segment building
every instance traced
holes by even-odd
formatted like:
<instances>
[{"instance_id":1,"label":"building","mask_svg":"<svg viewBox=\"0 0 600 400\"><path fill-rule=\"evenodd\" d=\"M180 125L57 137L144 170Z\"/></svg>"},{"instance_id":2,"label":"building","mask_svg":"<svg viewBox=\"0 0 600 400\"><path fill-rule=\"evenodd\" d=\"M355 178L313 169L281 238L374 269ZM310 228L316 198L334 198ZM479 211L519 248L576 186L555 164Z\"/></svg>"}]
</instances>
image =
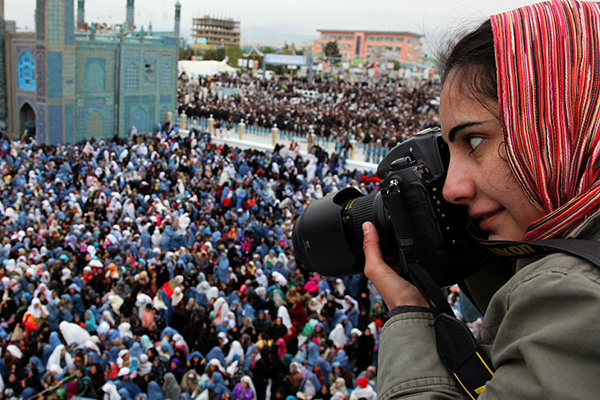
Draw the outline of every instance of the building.
<instances>
[{"instance_id":1,"label":"building","mask_svg":"<svg viewBox=\"0 0 600 400\"><path fill-rule=\"evenodd\" d=\"M334 30L318 30L320 37L313 42L313 54L316 60L322 60L327 61L323 51L327 43L333 41L337 42L341 59L332 61L350 62L355 59L360 59L372 62L384 62L397 61L405 67L420 66L423 60L423 46L421 42L423 35L410 32L368 31Z\"/></svg>"},{"instance_id":2,"label":"building","mask_svg":"<svg viewBox=\"0 0 600 400\"><path fill-rule=\"evenodd\" d=\"M207 45L220 46L239 46L241 37L240 30L240 22L229 19L214 18L206 14L203 18L192 18L192 38L205 39Z\"/></svg>"},{"instance_id":3,"label":"building","mask_svg":"<svg viewBox=\"0 0 600 400\"><path fill-rule=\"evenodd\" d=\"M35 32L5 31L4 6L0 15L0 47L5 47L0 56L0 121L11 137L35 133L38 143L52 144L78 141L91 138L109 138L115 135L127 135L134 125L139 133L150 132L154 125L165 120L166 113L176 108L176 81L178 54L178 39L174 36L156 37L143 30L135 31L133 16L134 0L126 0L127 21L116 29L105 29L98 25L84 23L84 0L78 0L76 20L73 0L37 0Z\"/></svg>"}]
</instances>

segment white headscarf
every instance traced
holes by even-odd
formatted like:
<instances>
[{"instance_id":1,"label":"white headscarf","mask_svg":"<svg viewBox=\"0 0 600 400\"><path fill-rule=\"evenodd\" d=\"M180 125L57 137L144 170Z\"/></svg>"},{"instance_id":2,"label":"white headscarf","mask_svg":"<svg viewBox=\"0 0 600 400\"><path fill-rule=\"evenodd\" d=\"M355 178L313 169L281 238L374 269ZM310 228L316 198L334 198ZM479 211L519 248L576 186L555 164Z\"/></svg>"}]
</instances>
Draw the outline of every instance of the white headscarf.
<instances>
[{"instance_id":1,"label":"white headscarf","mask_svg":"<svg viewBox=\"0 0 600 400\"><path fill-rule=\"evenodd\" d=\"M61 353L65 347L63 344L59 344L53 351L48 359L46 369L49 370L53 366L60 368L59 374L63 373L62 367L60 367ZM66 365L72 364L73 362L72 358L67 351L65 354L65 359Z\"/></svg>"},{"instance_id":2,"label":"white headscarf","mask_svg":"<svg viewBox=\"0 0 600 400\"><path fill-rule=\"evenodd\" d=\"M151 372L152 367L152 363L150 362L149 362L147 354L141 354L139 358L139 366L137 371L138 375L142 376L146 375Z\"/></svg>"},{"instance_id":3,"label":"white headscarf","mask_svg":"<svg viewBox=\"0 0 600 400\"><path fill-rule=\"evenodd\" d=\"M255 277L256 281L260 286L267 287L268 285L268 280L262 269L258 268L257 268Z\"/></svg>"},{"instance_id":4,"label":"white headscarf","mask_svg":"<svg viewBox=\"0 0 600 400\"><path fill-rule=\"evenodd\" d=\"M347 338L345 333L344 326L341 324L337 324L334 329L330 332L328 339L333 341L332 342L334 343L337 348L341 348L345 346L347 342Z\"/></svg>"},{"instance_id":5,"label":"white headscarf","mask_svg":"<svg viewBox=\"0 0 600 400\"><path fill-rule=\"evenodd\" d=\"M282 287L285 287L287 284L287 280L280 272L276 271L275 270L272 274L272 278Z\"/></svg>"},{"instance_id":6,"label":"white headscarf","mask_svg":"<svg viewBox=\"0 0 600 400\"><path fill-rule=\"evenodd\" d=\"M249 376L245 375L241 378L242 383L243 382L249 383L248 384L250 389L252 390L253 396L251 400L257 400L257 396L255 387L252 380Z\"/></svg>"},{"instance_id":7,"label":"white headscarf","mask_svg":"<svg viewBox=\"0 0 600 400\"><path fill-rule=\"evenodd\" d=\"M145 310L147 305L152 303L152 298L146 294L145 293L141 293L137 295L135 305L138 310L138 312L140 320L142 319L142 315Z\"/></svg>"},{"instance_id":8,"label":"white headscarf","mask_svg":"<svg viewBox=\"0 0 600 400\"><path fill-rule=\"evenodd\" d=\"M226 358L226 361L228 365L232 364L235 354L238 354L239 358L238 359L240 363L244 363L244 351L242 346L239 341L235 340L234 340L231 345L229 352Z\"/></svg>"},{"instance_id":9,"label":"white headscarf","mask_svg":"<svg viewBox=\"0 0 600 400\"><path fill-rule=\"evenodd\" d=\"M180 347L184 347L187 355L188 353L189 355L189 349L187 344L182 335L178 334L176 334L173 337L174 342L175 340L175 346Z\"/></svg>"},{"instance_id":10,"label":"white headscarf","mask_svg":"<svg viewBox=\"0 0 600 400\"><path fill-rule=\"evenodd\" d=\"M219 291L217 287L213 286L206 292L206 296L209 301L214 298L216 298L215 299L219 297Z\"/></svg>"},{"instance_id":11,"label":"white headscarf","mask_svg":"<svg viewBox=\"0 0 600 400\"><path fill-rule=\"evenodd\" d=\"M47 309L41 302L38 297L34 297L30 305L27 310L27 312L33 316L34 318L39 319L44 314L48 317L49 313Z\"/></svg>"},{"instance_id":12,"label":"white headscarf","mask_svg":"<svg viewBox=\"0 0 600 400\"><path fill-rule=\"evenodd\" d=\"M127 322L124 322L119 325L118 329L120 334L120 338L122 339L126 337L133 339L133 333L131 330L131 324Z\"/></svg>"},{"instance_id":13,"label":"white headscarf","mask_svg":"<svg viewBox=\"0 0 600 400\"><path fill-rule=\"evenodd\" d=\"M293 325L290 318L289 313L286 307L282 305L278 309L277 317L281 317L283 325L288 329L290 329Z\"/></svg>"},{"instance_id":14,"label":"white headscarf","mask_svg":"<svg viewBox=\"0 0 600 400\"><path fill-rule=\"evenodd\" d=\"M104 396L104 400L121 400L121 397L115 384L111 381L106 383L102 386L102 390L105 394Z\"/></svg>"}]
</instances>

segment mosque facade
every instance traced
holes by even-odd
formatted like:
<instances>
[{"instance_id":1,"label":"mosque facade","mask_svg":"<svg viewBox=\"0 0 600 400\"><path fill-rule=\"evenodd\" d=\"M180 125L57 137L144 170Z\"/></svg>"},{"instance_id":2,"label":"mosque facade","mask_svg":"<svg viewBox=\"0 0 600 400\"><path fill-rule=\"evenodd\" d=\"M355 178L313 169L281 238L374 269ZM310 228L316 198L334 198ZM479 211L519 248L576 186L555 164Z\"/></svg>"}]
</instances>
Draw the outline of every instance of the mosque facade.
<instances>
[{"instance_id":1,"label":"mosque facade","mask_svg":"<svg viewBox=\"0 0 600 400\"><path fill-rule=\"evenodd\" d=\"M18 137L23 134L34 135L39 143L52 144L75 142L86 139L128 135L134 125L139 133L150 132L156 123L165 121L166 113L175 109L180 3L176 5L174 32L169 35L153 35L151 29L135 31L134 16L134 0L126 0L127 21L118 29L97 29L95 24L85 25L84 0L77 0L77 17L75 18L74 0L37 0L35 32L23 32L12 30L4 17L4 0L0 0L0 128L4 128L10 137Z\"/></svg>"}]
</instances>

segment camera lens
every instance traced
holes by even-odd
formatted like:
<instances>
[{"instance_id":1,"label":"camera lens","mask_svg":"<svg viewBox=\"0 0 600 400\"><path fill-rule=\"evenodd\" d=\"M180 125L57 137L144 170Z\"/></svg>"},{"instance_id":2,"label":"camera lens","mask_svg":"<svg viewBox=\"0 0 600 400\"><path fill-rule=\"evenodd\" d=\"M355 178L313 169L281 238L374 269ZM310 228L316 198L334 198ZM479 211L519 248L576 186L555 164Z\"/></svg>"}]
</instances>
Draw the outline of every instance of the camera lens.
<instances>
[{"instance_id":1,"label":"camera lens","mask_svg":"<svg viewBox=\"0 0 600 400\"><path fill-rule=\"evenodd\" d=\"M394 235L389 215L379 192L365 196L355 188L349 187L318 200L312 204L303 212L294 224L293 233L293 242L296 255L306 268L328 276L342 276L360 273L364 268L364 261L362 224L367 221L373 222L379 232L380 240L380 246L384 255L388 254L397 249L393 241Z\"/></svg>"}]
</instances>

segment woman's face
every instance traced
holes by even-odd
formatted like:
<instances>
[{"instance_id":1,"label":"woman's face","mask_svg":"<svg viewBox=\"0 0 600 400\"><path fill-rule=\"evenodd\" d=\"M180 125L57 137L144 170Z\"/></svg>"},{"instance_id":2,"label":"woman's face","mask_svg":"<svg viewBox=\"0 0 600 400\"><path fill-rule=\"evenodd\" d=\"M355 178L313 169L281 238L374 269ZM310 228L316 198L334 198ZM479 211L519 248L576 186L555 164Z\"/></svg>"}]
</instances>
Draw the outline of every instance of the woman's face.
<instances>
[{"instance_id":1,"label":"woman's face","mask_svg":"<svg viewBox=\"0 0 600 400\"><path fill-rule=\"evenodd\" d=\"M503 141L503 133L497 116L498 106L494 99L482 104L465 90L459 82L455 81L451 74L443 88L440 106L440 114L443 138L449 146L451 158L443 193L445 199L449 202L467 207L469 215L482 230L488 233L490 240L503 240L520 241L524 239L528 226L543 215L528 199L514 177L506 160L506 154Z\"/></svg>"}]
</instances>

